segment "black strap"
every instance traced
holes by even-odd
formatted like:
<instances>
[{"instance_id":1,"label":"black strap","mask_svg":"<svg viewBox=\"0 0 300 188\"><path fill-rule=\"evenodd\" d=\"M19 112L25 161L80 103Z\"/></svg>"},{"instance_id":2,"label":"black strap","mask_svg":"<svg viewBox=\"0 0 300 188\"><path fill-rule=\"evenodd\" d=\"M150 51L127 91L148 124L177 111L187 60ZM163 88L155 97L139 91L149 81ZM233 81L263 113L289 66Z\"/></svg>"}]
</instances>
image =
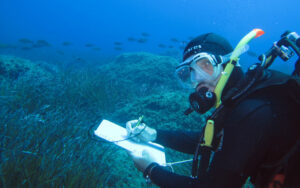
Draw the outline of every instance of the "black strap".
<instances>
[{"instance_id":1,"label":"black strap","mask_svg":"<svg viewBox=\"0 0 300 188\"><path fill-rule=\"evenodd\" d=\"M203 177L207 174L209 167L210 160L212 152L212 149L207 147L201 147L201 158L199 166L198 177Z\"/></svg>"}]
</instances>

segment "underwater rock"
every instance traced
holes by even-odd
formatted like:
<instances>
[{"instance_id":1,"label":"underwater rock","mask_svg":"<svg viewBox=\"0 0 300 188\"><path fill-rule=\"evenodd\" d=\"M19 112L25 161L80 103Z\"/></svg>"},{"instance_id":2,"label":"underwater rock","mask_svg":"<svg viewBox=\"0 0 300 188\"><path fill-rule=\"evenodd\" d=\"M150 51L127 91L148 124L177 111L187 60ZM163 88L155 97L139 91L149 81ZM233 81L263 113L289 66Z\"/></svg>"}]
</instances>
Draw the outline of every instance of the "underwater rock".
<instances>
[{"instance_id":1,"label":"underwater rock","mask_svg":"<svg viewBox=\"0 0 300 188\"><path fill-rule=\"evenodd\" d=\"M124 92L125 96L129 89L136 96L145 96L157 92L162 92L168 90L176 89L180 88L174 76L174 72L176 67L178 63L176 59L166 56L162 56L156 55L149 53L139 52L141 53L125 53L120 55L113 61L99 67L99 70L111 83L115 84L115 87L126 86L127 90L117 92Z\"/></svg>"},{"instance_id":2,"label":"underwater rock","mask_svg":"<svg viewBox=\"0 0 300 188\"><path fill-rule=\"evenodd\" d=\"M188 93L185 93L179 90L180 91L167 91L159 94L155 94L138 98L129 102L122 108L117 109L110 118L111 119L118 121L118 123L123 124L130 120L134 119L138 119L139 116L144 115L144 122L149 126L154 128L165 129L176 129L193 130L198 131L202 129L205 124L205 120L209 113L205 114L201 116L197 113L193 113L188 116L184 115L184 111L189 107L188 97Z\"/></svg>"},{"instance_id":3,"label":"underwater rock","mask_svg":"<svg viewBox=\"0 0 300 188\"><path fill-rule=\"evenodd\" d=\"M33 62L29 60L20 58L13 56L8 56L0 55L0 80L4 79L7 80L15 80L20 78L21 77L25 77L27 76L31 78L41 79L48 78L54 74L57 70L54 65L50 65L44 62Z\"/></svg>"}]
</instances>

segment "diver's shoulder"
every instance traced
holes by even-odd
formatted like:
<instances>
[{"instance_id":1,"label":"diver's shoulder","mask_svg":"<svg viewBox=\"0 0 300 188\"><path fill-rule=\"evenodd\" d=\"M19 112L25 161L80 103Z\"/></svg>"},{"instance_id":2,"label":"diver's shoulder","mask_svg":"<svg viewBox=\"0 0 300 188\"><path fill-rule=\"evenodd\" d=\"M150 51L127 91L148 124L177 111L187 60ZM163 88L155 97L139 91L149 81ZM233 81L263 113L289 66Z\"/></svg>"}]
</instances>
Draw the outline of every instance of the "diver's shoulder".
<instances>
[{"instance_id":1,"label":"diver's shoulder","mask_svg":"<svg viewBox=\"0 0 300 188\"><path fill-rule=\"evenodd\" d=\"M263 83L269 85L280 85L285 84L287 81L291 80L295 80L299 85L300 83L300 78L298 77L292 76L287 74L280 71L275 70L271 69L265 69L263 72L263 74L260 80L262 84Z\"/></svg>"},{"instance_id":2,"label":"diver's shoulder","mask_svg":"<svg viewBox=\"0 0 300 188\"><path fill-rule=\"evenodd\" d=\"M292 87L299 87L300 89L300 79L297 77L291 76L284 73L276 70L275 70L268 69L264 70L261 76L247 93L247 95L259 94L260 95L266 95L264 94L272 95L277 93L283 91L285 87L289 87L289 85L295 85Z\"/></svg>"},{"instance_id":3,"label":"diver's shoulder","mask_svg":"<svg viewBox=\"0 0 300 188\"><path fill-rule=\"evenodd\" d=\"M239 122L243 120L247 119L251 117L255 119L255 118L259 117L259 119L263 118L270 118L272 115L271 101L266 98L254 95L255 96L248 97L244 99L237 104L235 106L232 110L231 114L230 116L234 117L234 121Z\"/></svg>"}]
</instances>

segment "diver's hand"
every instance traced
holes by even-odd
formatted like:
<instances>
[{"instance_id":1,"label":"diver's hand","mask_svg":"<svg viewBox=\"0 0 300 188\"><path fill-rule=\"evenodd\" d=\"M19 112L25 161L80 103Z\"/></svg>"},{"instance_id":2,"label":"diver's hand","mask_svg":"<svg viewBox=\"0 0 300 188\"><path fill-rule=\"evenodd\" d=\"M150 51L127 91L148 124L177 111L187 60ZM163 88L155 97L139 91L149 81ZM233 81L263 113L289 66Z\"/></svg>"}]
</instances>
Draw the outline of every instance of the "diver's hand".
<instances>
[{"instance_id":1,"label":"diver's hand","mask_svg":"<svg viewBox=\"0 0 300 188\"><path fill-rule=\"evenodd\" d=\"M137 127L138 120L131 120L126 123L126 128L128 135L133 137L132 139L138 142L146 142L153 141L155 140L157 135L157 131L154 129L147 126L143 123L140 123Z\"/></svg>"},{"instance_id":2,"label":"diver's hand","mask_svg":"<svg viewBox=\"0 0 300 188\"><path fill-rule=\"evenodd\" d=\"M140 153L134 152L128 152L129 156L133 159L135 167L139 170L139 171L144 172L149 165L154 162L155 162L155 161L152 155L148 151L144 150Z\"/></svg>"}]
</instances>

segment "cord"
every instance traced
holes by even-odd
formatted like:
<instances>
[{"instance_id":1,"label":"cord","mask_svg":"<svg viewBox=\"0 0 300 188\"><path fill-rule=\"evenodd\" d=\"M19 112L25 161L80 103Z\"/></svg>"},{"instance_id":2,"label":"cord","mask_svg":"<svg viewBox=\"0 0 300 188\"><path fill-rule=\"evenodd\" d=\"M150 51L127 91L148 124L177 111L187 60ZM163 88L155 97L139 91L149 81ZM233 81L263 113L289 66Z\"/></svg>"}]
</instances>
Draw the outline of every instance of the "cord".
<instances>
[{"instance_id":1,"label":"cord","mask_svg":"<svg viewBox=\"0 0 300 188\"><path fill-rule=\"evenodd\" d=\"M165 165L171 168L171 171L174 172L174 170L172 165L182 164L185 163L192 162L193 160L194 159L189 159L187 160L178 161L174 162L166 163Z\"/></svg>"}]
</instances>

